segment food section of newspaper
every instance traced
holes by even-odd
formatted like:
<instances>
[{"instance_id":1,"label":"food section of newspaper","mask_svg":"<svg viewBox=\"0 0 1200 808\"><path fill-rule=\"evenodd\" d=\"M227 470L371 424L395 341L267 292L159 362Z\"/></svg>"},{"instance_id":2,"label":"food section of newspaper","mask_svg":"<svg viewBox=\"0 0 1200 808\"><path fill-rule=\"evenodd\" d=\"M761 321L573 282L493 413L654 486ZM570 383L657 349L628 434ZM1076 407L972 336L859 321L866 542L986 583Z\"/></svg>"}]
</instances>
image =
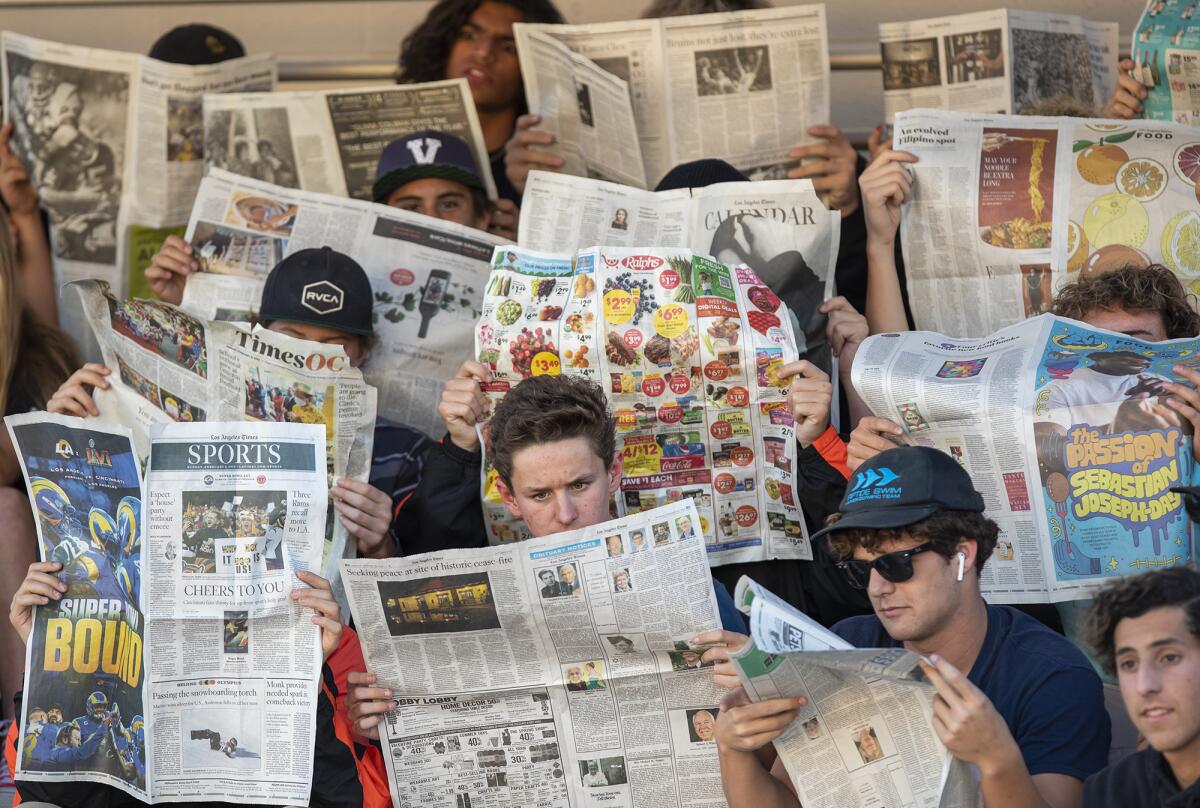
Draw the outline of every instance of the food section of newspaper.
<instances>
[{"instance_id":1,"label":"food section of newspaper","mask_svg":"<svg viewBox=\"0 0 1200 808\"><path fill-rule=\"evenodd\" d=\"M73 46L36 39L5 31L0 37L5 117L14 124L12 146L29 173L49 219L56 280L59 285L82 278L102 278L124 293L128 230L131 225L161 227L182 224L200 177L202 149L201 94L245 90L272 90L276 79L274 56L262 55L197 67L169 64L135 54ZM64 327L92 356L96 352L73 295L64 298Z\"/></svg>"},{"instance_id":2,"label":"food section of newspaper","mask_svg":"<svg viewBox=\"0 0 1200 808\"><path fill-rule=\"evenodd\" d=\"M544 32L627 84L637 129L620 134L622 144L641 143L646 186L654 186L673 165L703 158L725 159L755 179L777 179L786 176L787 152L807 139L806 128L829 120L829 63L824 5L803 6L582 25L531 25L522 27ZM531 111L541 112L540 103L552 94L554 109L565 100L562 87L537 87L545 95L528 98ZM548 55L544 47L532 54L521 52L522 63L535 66ZM579 120L587 118L585 98L591 99L588 83L576 81L589 92L579 95Z\"/></svg>"},{"instance_id":3,"label":"food section of newspaper","mask_svg":"<svg viewBox=\"0 0 1200 808\"><path fill-rule=\"evenodd\" d=\"M918 666L918 656L902 649L856 649L744 576L737 586L736 600L751 617L751 640L732 655L745 691L752 701L802 696L808 700L783 735L773 742L802 804L808 808L866 808L873 805L898 804L935 808L965 808L976 804L978 789L963 764L954 761L931 726L934 690Z\"/></svg>"},{"instance_id":4,"label":"food section of newspaper","mask_svg":"<svg viewBox=\"0 0 1200 808\"><path fill-rule=\"evenodd\" d=\"M1190 128L1164 122L994 116L915 110L896 116L895 148L915 153L913 198L904 211L901 232L910 298L929 302L914 311L918 327L958 336L980 336L1050 309L1054 289L1084 272L1093 273L1124 266L1163 263L1191 289L1200 277L1200 212L1195 210L1197 181L1200 177L1200 133Z\"/></svg>"},{"instance_id":5,"label":"food section of newspaper","mask_svg":"<svg viewBox=\"0 0 1200 808\"><path fill-rule=\"evenodd\" d=\"M382 150L394 139L427 130L455 135L470 147L489 199L497 196L490 163L467 80L456 79L429 83L344 90L233 94L205 98L204 114L205 164L284 187L371 200L376 167ZM442 144L432 138L424 141L415 159L431 161Z\"/></svg>"},{"instance_id":6,"label":"food section of newspaper","mask_svg":"<svg viewBox=\"0 0 1200 808\"><path fill-rule=\"evenodd\" d=\"M1046 315L1002 330L985 339L961 340L924 332L877 335L863 343L853 369L854 385L874 413L902 424L907 442L934 447L950 454L968 470L985 503L987 515L1000 525L1000 537L980 580L990 602L1048 602L1082 598L1113 576L1191 563L1192 528L1172 487L1191 484L1196 470L1192 439L1161 403L1163 381L1182 382L1173 365L1195 366L1199 339L1151 343Z\"/></svg>"},{"instance_id":7,"label":"food section of newspaper","mask_svg":"<svg viewBox=\"0 0 1200 808\"><path fill-rule=\"evenodd\" d=\"M1200 113L1200 40L1199 28L1192 21L1198 8L1195 2L1149 0L1133 31L1130 52L1134 66L1129 74L1149 92L1142 102L1145 118L1193 125Z\"/></svg>"},{"instance_id":8,"label":"food section of newspaper","mask_svg":"<svg viewBox=\"0 0 1200 808\"><path fill-rule=\"evenodd\" d=\"M380 726L395 807L441 803L447 793L467 795L470 804L504 806L616 805L637 808L724 804L718 783L719 770L714 739L716 707L723 693L688 642L697 632L720 626L695 505L687 501L587 528L487 550L452 551L378 561L342 561L342 569L369 669L397 695L397 705Z\"/></svg>"},{"instance_id":9,"label":"food section of newspaper","mask_svg":"<svg viewBox=\"0 0 1200 808\"><path fill-rule=\"evenodd\" d=\"M68 587L61 599L34 608L33 625L26 644L26 670L17 775L23 779L47 783L81 780L115 786L142 799L147 799L146 764L148 751L142 727L146 701L143 647L148 637L141 603L142 495L138 461L129 432L121 427L42 413L6 417L6 424L23 470L35 516L41 558L62 564L60 578ZM60 714L53 723L47 715L55 706Z\"/></svg>"},{"instance_id":10,"label":"food section of newspaper","mask_svg":"<svg viewBox=\"0 0 1200 808\"><path fill-rule=\"evenodd\" d=\"M434 435L443 427L436 411L443 382L453 376L464 357L469 356L493 249L503 241L480 230L368 202L282 188L213 169L201 185L186 236L201 267L189 278L181 308L209 319L246 319L257 307L264 278L283 257L301 249L326 246L353 257L366 271L375 294L373 318L377 341L363 369L367 381L379 390L379 414Z\"/></svg>"},{"instance_id":11,"label":"food section of newspaper","mask_svg":"<svg viewBox=\"0 0 1200 808\"><path fill-rule=\"evenodd\" d=\"M491 369L493 380L483 389L494 404L523 379L557 372L582 377L603 387L615 419L616 447L622 457L624 474L617 504L620 513L633 513L682 499L694 499L713 564L771 557L811 557L795 493L795 433L778 368L797 357L795 338L786 308L747 266L729 267L683 250L594 248L580 252L574 259L498 247L477 333L475 357ZM493 544L524 537L500 501L497 471L487 464L483 484L484 511Z\"/></svg>"},{"instance_id":12,"label":"food section of newspaper","mask_svg":"<svg viewBox=\"0 0 1200 808\"><path fill-rule=\"evenodd\" d=\"M997 9L960 15L879 25L886 117L890 123L897 112L922 107L968 112L1017 114L1025 107L1050 98L1067 98L1099 110L1113 86L1118 49L1118 23L1094 22L1076 16L1019 10Z\"/></svg>"}]
</instances>

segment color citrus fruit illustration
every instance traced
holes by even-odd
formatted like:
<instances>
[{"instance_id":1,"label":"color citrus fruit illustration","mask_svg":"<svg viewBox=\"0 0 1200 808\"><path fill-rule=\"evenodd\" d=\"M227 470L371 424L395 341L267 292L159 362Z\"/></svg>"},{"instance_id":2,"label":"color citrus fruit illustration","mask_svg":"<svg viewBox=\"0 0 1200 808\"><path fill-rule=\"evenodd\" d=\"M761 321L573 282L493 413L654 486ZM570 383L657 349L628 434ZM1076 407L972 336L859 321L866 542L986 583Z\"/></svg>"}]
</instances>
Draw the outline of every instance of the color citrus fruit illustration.
<instances>
[{"instance_id":1,"label":"color citrus fruit illustration","mask_svg":"<svg viewBox=\"0 0 1200 808\"><path fill-rule=\"evenodd\" d=\"M1099 274L1129 266L1133 266L1144 269L1149 266L1151 262L1147 256L1140 251L1122 244L1111 244L1097 250L1088 257L1082 266L1082 273L1086 275Z\"/></svg>"},{"instance_id":2,"label":"color citrus fruit illustration","mask_svg":"<svg viewBox=\"0 0 1200 808\"><path fill-rule=\"evenodd\" d=\"M1167 171L1159 162L1147 158L1135 158L1127 161L1118 171L1116 177L1116 186L1119 191L1143 202L1154 199L1162 193L1167 184Z\"/></svg>"},{"instance_id":3,"label":"color citrus fruit illustration","mask_svg":"<svg viewBox=\"0 0 1200 808\"><path fill-rule=\"evenodd\" d=\"M1108 193L1097 198L1086 210L1082 224L1085 235L1093 250L1112 244L1121 244L1136 248L1143 244L1149 234L1149 219L1141 203L1128 195L1117 193Z\"/></svg>"},{"instance_id":4,"label":"color citrus fruit illustration","mask_svg":"<svg viewBox=\"0 0 1200 808\"><path fill-rule=\"evenodd\" d=\"M1162 231L1161 246L1164 263L1173 271L1192 276L1200 276L1200 213L1193 211L1183 211L1176 214Z\"/></svg>"},{"instance_id":5,"label":"color citrus fruit illustration","mask_svg":"<svg viewBox=\"0 0 1200 808\"><path fill-rule=\"evenodd\" d=\"M1196 185L1200 175L1200 143L1191 143L1182 146L1176 150L1174 157L1174 167L1178 176L1190 185Z\"/></svg>"},{"instance_id":6,"label":"color citrus fruit illustration","mask_svg":"<svg viewBox=\"0 0 1200 808\"><path fill-rule=\"evenodd\" d=\"M1067 238L1068 272L1078 271L1084 264L1087 259L1089 247L1087 238L1082 229L1075 221L1068 221Z\"/></svg>"}]
</instances>

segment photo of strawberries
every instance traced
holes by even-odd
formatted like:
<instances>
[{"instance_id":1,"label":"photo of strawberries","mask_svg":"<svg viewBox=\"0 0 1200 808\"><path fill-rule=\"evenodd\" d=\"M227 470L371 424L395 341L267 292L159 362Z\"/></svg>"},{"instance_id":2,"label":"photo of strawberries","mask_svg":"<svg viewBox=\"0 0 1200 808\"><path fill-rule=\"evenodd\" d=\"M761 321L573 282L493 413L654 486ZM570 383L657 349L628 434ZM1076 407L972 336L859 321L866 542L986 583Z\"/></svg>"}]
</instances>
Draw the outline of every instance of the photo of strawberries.
<instances>
[{"instance_id":1,"label":"photo of strawberries","mask_svg":"<svg viewBox=\"0 0 1200 808\"><path fill-rule=\"evenodd\" d=\"M779 317L772 313L759 311L749 311L746 315L747 321L751 328L765 336L770 328L776 327L780 327L781 321Z\"/></svg>"},{"instance_id":2,"label":"photo of strawberries","mask_svg":"<svg viewBox=\"0 0 1200 808\"><path fill-rule=\"evenodd\" d=\"M781 304L780 299L768 288L764 286L753 286L747 292L747 297L751 303L761 311L771 313L776 312Z\"/></svg>"}]
</instances>

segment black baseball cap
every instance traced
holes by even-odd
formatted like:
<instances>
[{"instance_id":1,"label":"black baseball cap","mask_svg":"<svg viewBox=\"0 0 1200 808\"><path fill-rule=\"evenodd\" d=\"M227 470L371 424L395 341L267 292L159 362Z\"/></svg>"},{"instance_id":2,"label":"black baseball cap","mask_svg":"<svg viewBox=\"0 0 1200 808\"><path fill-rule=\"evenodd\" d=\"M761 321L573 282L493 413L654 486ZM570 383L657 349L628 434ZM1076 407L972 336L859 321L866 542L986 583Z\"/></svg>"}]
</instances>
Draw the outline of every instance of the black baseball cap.
<instances>
[{"instance_id":1,"label":"black baseball cap","mask_svg":"<svg viewBox=\"0 0 1200 808\"><path fill-rule=\"evenodd\" d=\"M385 147L379 158L373 190L374 202L383 203L399 187L413 180L431 178L455 181L474 189L485 190L476 160L467 143L454 135L434 130L424 130L394 140Z\"/></svg>"},{"instance_id":2,"label":"black baseball cap","mask_svg":"<svg viewBox=\"0 0 1200 808\"><path fill-rule=\"evenodd\" d=\"M706 158L681 164L674 167L661 179L655 188L655 192L685 188L699 188L718 183L748 181L748 177L724 160Z\"/></svg>"},{"instance_id":3,"label":"black baseball cap","mask_svg":"<svg viewBox=\"0 0 1200 808\"><path fill-rule=\"evenodd\" d=\"M348 256L326 247L299 250L284 258L268 275L262 293L259 317L262 322L278 320L316 325L356 334L369 336L374 333L372 318L373 293L366 273L358 263Z\"/></svg>"},{"instance_id":4,"label":"black baseball cap","mask_svg":"<svg viewBox=\"0 0 1200 808\"><path fill-rule=\"evenodd\" d=\"M206 24L194 23L176 27L161 36L153 45L148 55L152 58L171 63L187 65L209 65L245 56L245 50L241 42L226 30Z\"/></svg>"},{"instance_id":5,"label":"black baseball cap","mask_svg":"<svg viewBox=\"0 0 1200 808\"><path fill-rule=\"evenodd\" d=\"M880 453L862 464L851 476L839 508L841 519L814 534L813 539L836 531L855 528L875 529L898 528L908 526L942 510L956 510L982 513L985 509L982 496L975 490L970 476L958 462L943 452L923 446L902 446Z\"/></svg>"}]
</instances>

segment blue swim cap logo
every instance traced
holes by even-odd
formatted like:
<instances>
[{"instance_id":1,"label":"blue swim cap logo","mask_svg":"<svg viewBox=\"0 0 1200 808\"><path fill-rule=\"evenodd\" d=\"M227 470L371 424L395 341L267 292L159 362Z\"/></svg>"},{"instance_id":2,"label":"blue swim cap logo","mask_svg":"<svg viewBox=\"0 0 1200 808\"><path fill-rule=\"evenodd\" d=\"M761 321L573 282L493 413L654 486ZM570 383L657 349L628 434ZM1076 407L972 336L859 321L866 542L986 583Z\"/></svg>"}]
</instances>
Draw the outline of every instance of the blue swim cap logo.
<instances>
[{"instance_id":1,"label":"blue swim cap logo","mask_svg":"<svg viewBox=\"0 0 1200 808\"><path fill-rule=\"evenodd\" d=\"M845 497L845 505L872 500L885 500L899 499L902 493L900 486L892 484L901 477L886 466L875 469L868 468L857 473L857 478Z\"/></svg>"}]
</instances>

